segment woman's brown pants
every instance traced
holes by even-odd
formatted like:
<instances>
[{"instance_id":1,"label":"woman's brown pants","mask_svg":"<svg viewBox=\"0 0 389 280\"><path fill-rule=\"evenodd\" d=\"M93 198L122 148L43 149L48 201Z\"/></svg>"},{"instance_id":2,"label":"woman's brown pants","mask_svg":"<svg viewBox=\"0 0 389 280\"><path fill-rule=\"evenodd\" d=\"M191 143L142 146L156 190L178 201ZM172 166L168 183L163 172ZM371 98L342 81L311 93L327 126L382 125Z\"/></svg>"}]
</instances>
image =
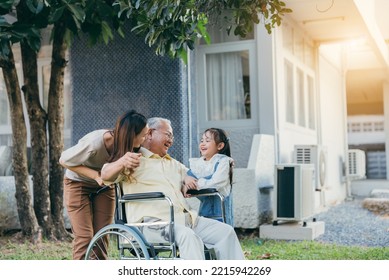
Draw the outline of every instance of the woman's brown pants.
<instances>
[{"instance_id":1,"label":"woman's brown pants","mask_svg":"<svg viewBox=\"0 0 389 280\"><path fill-rule=\"evenodd\" d=\"M96 185L88 185L82 182L74 181L64 177L64 192L65 204L69 216L74 237L73 244L73 259L78 260L84 259L88 245L96 232L105 226L112 223L114 214L115 202L115 193L114 188L111 188L106 191L100 193L92 198L89 196L99 190L100 186ZM105 252L97 252L99 258L104 258Z\"/></svg>"}]
</instances>

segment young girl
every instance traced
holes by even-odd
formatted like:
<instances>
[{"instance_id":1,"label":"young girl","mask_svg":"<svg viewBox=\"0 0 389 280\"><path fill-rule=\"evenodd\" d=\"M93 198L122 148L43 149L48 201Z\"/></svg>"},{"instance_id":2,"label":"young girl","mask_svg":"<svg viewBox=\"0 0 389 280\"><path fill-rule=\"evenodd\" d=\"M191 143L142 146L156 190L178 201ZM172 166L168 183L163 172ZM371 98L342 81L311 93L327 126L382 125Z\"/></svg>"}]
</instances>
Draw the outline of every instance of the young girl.
<instances>
[{"instance_id":1,"label":"young girl","mask_svg":"<svg viewBox=\"0 0 389 280\"><path fill-rule=\"evenodd\" d=\"M197 179L197 188L198 190L210 188L214 188L225 197L224 203L225 207L225 222L233 227L232 199L231 195L232 169L233 160L230 156L230 147L229 140L224 130L216 128L208 128L203 134L199 146L201 157L199 158L192 158L189 160L190 168L187 174ZM222 216L220 199L216 196L202 196L197 198L201 201L199 209L199 215L207 217L218 216Z\"/></svg>"}]
</instances>

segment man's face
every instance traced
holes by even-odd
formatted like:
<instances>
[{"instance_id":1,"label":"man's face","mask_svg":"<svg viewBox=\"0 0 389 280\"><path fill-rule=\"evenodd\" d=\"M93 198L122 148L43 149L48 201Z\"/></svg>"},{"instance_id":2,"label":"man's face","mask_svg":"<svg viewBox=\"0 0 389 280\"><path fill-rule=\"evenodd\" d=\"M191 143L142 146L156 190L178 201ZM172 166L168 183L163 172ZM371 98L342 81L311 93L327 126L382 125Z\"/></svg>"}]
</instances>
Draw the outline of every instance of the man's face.
<instances>
[{"instance_id":1,"label":"man's face","mask_svg":"<svg viewBox=\"0 0 389 280\"><path fill-rule=\"evenodd\" d=\"M149 133L151 138L150 143L150 151L162 157L166 155L168 153L168 149L172 146L174 140L172 127L167 123L166 122L162 122L159 127L160 128L154 129L150 129Z\"/></svg>"}]
</instances>

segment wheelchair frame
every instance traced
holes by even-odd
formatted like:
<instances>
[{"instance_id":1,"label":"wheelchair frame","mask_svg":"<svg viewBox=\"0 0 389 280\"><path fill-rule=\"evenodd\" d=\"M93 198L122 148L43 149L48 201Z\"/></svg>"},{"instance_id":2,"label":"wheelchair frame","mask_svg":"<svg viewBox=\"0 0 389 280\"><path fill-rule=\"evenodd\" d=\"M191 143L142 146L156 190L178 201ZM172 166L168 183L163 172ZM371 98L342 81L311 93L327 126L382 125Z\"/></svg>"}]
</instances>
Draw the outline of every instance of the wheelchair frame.
<instances>
[{"instance_id":1,"label":"wheelchair frame","mask_svg":"<svg viewBox=\"0 0 389 280\"><path fill-rule=\"evenodd\" d=\"M169 197L165 196L162 192L154 192L131 194L127 194L123 195L122 189L120 184L115 184L115 198L116 202L115 211L115 219L114 223L104 227L97 232L92 239L87 249L85 259L89 260L100 259L118 259L122 260L133 259L162 259L157 255L161 252L166 251L171 251L171 256L166 258L173 259L178 258L178 251L175 243L174 234L174 207L172 202ZM126 217L124 207L126 203L137 202L155 201L156 200L165 200L170 210L170 221L164 222L134 223L128 223ZM138 227L151 225L168 226L169 234L169 239L167 243L152 244L148 242L143 234ZM116 250L111 247L116 247Z\"/></svg>"},{"instance_id":2,"label":"wheelchair frame","mask_svg":"<svg viewBox=\"0 0 389 280\"><path fill-rule=\"evenodd\" d=\"M161 192L153 192L130 194L123 194L122 189L120 184L115 184L115 199L116 203L115 210L115 219L114 223L104 227L97 232L92 239L87 249L85 259L88 260L111 259L122 260L176 259L180 259L179 255L179 251L176 245L174 235L174 207L170 198L166 196ZM125 207L125 203L138 202L148 202L156 200L165 200L170 210L170 221L147 222L137 223L128 223L126 218ZM139 227L152 226L154 225L163 226L167 226L169 231L169 240L165 243L152 243L148 242ZM214 250L205 248L205 253L206 259L217 259ZM169 252L167 256L161 256L164 252Z\"/></svg>"}]
</instances>

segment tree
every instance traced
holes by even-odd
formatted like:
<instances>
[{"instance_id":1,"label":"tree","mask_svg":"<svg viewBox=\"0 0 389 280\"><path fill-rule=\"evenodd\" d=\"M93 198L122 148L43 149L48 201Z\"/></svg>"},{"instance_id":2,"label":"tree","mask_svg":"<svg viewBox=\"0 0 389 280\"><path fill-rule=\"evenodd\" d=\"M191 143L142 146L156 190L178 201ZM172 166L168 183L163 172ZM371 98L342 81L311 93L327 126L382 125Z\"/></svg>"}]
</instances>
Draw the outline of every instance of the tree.
<instances>
[{"instance_id":1,"label":"tree","mask_svg":"<svg viewBox=\"0 0 389 280\"><path fill-rule=\"evenodd\" d=\"M194 49L196 41L201 37L210 40L206 30L206 25L221 22L226 32L245 37L250 31L254 23L262 22L269 33L275 25L280 25L282 16L290 11L281 0L201 0L195 1L163 0L3 0L0 3L0 63L6 85L11 113L14 151L13 156L13 164L16 187L17 206L23 234L32 237L33 242L39 241L41 231L46 238L64 239L67 235L63 219L62 177L63 171L58 161L63 148L63 92L64 70L67 64L65 54L73 39L81 33L87 33L91 45L102 42L107 43L114 38L114 29L119 36L124 36L122 26L126 23L131 24L132 31L144 37L147 44L154 49L157 55L169 55L173 58L180 57L185 60L187 49ZM52 51L48 109L46 113L39 99L37 72L37 54L41 46L41 31L50 27L52 31ZM26 147L26 127L22 107L22 91L24 97L30 122L32 154L32 167L34 202L31 202L31 196L28 191L28 177ZM23 69L23 85L20 89L12 48L16 44L20 44Z\"/></svg>"}]
</instances>

